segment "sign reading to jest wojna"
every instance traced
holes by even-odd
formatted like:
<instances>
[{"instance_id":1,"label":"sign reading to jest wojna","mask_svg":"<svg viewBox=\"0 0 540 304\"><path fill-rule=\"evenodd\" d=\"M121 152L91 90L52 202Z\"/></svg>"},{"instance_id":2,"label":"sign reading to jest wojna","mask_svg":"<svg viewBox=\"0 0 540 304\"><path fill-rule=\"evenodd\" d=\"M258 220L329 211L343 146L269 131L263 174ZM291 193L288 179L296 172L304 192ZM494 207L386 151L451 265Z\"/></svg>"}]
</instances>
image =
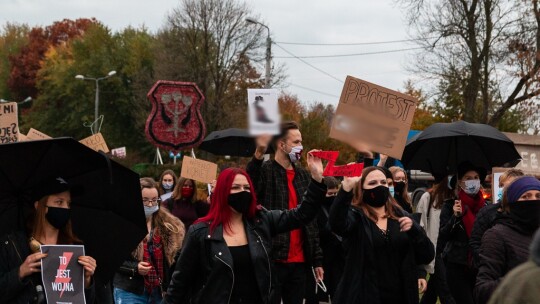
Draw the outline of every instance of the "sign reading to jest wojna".
<instances>
[{"instance_id":1,"label":"sign reading to jest wojna","mask_svg":"<svg viewBox=\"0 0 540 304\"><path fill-rule=\"evenodd\" d=\"M84 290L84 277L83 266L78 263L78 258L84 255L84 246L80 245L41 245L41 252L49 254L42 261L41 273L43 285L45 292L47 303L85 303Z\"/></svg>"},{"instance_id":2,"label":"sign reading to jest wojna","mask_svg":"<svg viewBox=\"0 0 540 304\"><path fill-rule=\"evenodd\" d=\"M416 107L417 102L415 98L351 76L347 76L333 121L330 133L330 137L346 142L362 141L373 151L385 154L397 159L401 158Z\"/></svg>"}]
</instances>

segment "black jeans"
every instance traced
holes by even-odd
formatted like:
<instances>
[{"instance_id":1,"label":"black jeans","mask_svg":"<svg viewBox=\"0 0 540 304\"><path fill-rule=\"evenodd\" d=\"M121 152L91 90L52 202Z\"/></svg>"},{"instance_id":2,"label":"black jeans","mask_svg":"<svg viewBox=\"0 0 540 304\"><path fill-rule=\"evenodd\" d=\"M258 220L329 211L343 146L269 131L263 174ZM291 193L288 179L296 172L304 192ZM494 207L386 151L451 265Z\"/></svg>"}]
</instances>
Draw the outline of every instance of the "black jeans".
<instances>
[{"instance_id":1,"label":"black jeans","mask_svg":"<svg viewBox=\"0 0 540 304\"><path fill-rule=\"evenodd\" d=\"M420 304L435 304L437 301L437 297L439 297L441 304L454 304L456 303L453 298L447 283L446 276L446 269L441 257L440 256L435 258L435 272L430 275L428 283L426 292L421 299Z\"/></svg>"},{"instance_id":2,"label":"black jeans","mask_svg":"<svg viewBox=\"0 0 540 304\"><path fill-rule=\"evenodd\" d=\"M271 303L276 304L280 304L282 300L284 304L302 304L303 300L306 280L306 263L283 263L275 262L275 268L277 277L277 281L272 296Z\"/></svg>"}]
</instances>

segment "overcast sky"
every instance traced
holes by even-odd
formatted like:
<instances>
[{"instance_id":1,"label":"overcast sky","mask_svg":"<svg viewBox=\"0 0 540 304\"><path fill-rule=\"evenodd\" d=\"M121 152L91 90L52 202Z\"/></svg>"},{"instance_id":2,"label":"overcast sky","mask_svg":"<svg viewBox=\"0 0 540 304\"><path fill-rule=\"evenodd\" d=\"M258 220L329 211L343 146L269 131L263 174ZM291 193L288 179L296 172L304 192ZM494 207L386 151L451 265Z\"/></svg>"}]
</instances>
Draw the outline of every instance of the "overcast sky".
<instances>
[{"instance_id":1,"label":"overcast sky","mask_svg":"<svg viewBox=\"0 0 540 304\"><path fill-rule=\"evenodd\" d=\"M350 75L393 89L402 89L404 81L411 77L405 69L406 59L413 55L415 51L410 51L371 55L302 59L320 70L315 69L295 58L279 58L289 56L280 46L296 56L310 56L356 54L415 48L410 42L346 46L315 46L284 44L279 42L332 44L341 43L363 43L392 41L408 39L404 19L401 11L392 0L301 0L247 0L256 15L270 28L272 38L278 45L273 45L272 52L274 63L284 63L287 68L289 86L284 90L296 95L304 102L320 101L336 105L346 75ZM144 25L154 32L163 26L166 14L179 5L179 0L4 0L0 0L0 23L15 22L45 26L65 18L72 19L94 17L114 31L120 30L130 25L136 27Z\"/></svg>"}]
</instances>

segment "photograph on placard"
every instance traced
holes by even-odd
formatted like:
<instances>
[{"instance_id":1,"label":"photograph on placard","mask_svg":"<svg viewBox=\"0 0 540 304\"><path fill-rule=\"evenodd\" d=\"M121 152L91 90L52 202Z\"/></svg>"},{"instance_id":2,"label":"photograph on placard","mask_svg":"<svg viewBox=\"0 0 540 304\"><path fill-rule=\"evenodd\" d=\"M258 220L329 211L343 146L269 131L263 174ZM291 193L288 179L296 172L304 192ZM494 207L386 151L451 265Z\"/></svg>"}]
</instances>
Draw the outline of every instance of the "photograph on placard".
<instances>
[{"instance_id":1,"label":"photograph on placard","mask_svg":"<svg viewBox=\"0 0 540 304\"><path fill-rule=\"evenodd\" d=\"M248 89L248 113L249 131L251 135L266 134L278 134L279 132L280 119L277 90L271 89Z\"/></svg>"}]
</instances>

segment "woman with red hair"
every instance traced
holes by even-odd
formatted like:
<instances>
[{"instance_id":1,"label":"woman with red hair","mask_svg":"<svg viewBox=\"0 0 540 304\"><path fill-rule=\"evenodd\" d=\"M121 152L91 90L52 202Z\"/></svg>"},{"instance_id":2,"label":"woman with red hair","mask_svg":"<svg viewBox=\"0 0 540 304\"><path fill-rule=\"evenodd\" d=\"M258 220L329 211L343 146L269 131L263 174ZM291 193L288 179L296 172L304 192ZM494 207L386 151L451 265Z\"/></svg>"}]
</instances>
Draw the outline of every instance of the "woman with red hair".
<instances>
[{"instance_id":1,"label":"woman with red hair","mask_svg":"<svg viewBox=\"0 0 540 304\"><path fill-rule=\"evenodd\" d=\"M295 209L283 211L258 208L252 181L244 170L236 168L226 169L219 175L215 189L211 197L211 205L208 215L200 219L191 226L163 303L241 303L250 304L269 303L272 287L271 240L274 235L296 229L312 221L319 210L318 203L324 200L327 188L322 182L323 169L321 159L309 154L307 160L312 179L300 205Z\"/></svg>"}]
</instances>

